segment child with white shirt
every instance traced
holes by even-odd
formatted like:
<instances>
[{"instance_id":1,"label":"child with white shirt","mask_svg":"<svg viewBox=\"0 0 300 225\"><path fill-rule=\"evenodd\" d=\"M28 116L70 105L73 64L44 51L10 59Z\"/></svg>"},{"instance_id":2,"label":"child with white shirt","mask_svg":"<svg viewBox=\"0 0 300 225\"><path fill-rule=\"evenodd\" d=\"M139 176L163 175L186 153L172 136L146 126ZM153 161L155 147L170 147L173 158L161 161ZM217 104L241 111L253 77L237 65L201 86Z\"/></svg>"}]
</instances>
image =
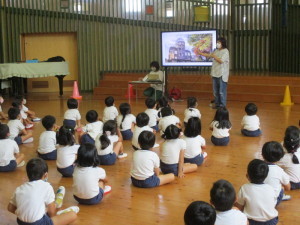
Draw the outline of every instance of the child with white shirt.
<instances>
[{"instance_id":1,"label":"child with white shirt","mask_svg":"<svg viewBox=\"0 0 300 225\"><path fill-rule=\"evenodd\" d=\"M209 204L203 201L194 201L188 206L184 214L184 219L185 225L215 225L216 217L216 212L214 208Z\"/></svg>"},{"instance_id":2,"label":"child with white shirt","mask_svg":"<svg viewBox=\"0 0 300 225\"><path fill-rule=\"evenodd\" d=\"M265 183L271 185L274 189L276 193L277 197L277 205L283 200L288 200L292 197L289 195L284 195L284 190L288 191L289 191L291 187L289 177L284 171L284 170L277 165L275 163L279 161L284 155L283 147L280 143L273 141L269 142L266 142L263 146L262 151L262 155L269 168L269 172L267 177L264 182ZM282 187L285 187L283 191Z\"/></svg>"},{"instance_id":3,"label":"child with white shirt","mask_svg":"<svg viewBox=\"0 0 300 225\"><path fill-rule=\"evenodd\" d=\"M132 114L131 113L131 108L129 104L127 103L121 103L119 107L120 113L122 115L118 115L117 118L117 124L119 129L120 129L123 139L124 140L129 140L132 138L133 134L132 130L136 122L136 117Z\"/></svg>"},{"instance_id":4,"label":"child with white shirt","mask_svg":"<svg viewBox=\"0 0 300 225\"><path fill-rule=\"evenodd\" d=\"M118 115L118 111L114 104L114 98L112 96L108 96L110 97L105 98L105 104L106 106L103 111L103 119L102 117L103 123L104 123L109 120L114 120L116 119Z\"/></svg>"},{"instance_id":5,"label":"child with white shirt","mask_svg":"<svg viewBox=\"0 0 300 225\"><path fill-rule=\"evenodd\" d=\"M81 204L90 205L98 204L103 198L104 194L105 194L111 191L111 186L105 186L106 182L107 184L107 179L105 170L97 166L99 165L97 151L94 144L86 143L79 146L78 153L76 161L76 165L73 176L73 192L75 200Z\"/></svg>"},{"instance_id":6,"label":"child with white shirt","mask_svg":"<svg viewBox=\"0 0 300 225\"><path fill-rule=\"evenodd\" d=\"M201 122L199 118L197 117L191 117L188 121L188 122L184 131L184 135L182 139L186 142L186 148L184 156L184 162L187 163L192 163L197 165L198 166L202 164L204 160L207 156L207 153L201 150L206 148L206 144L205 140L201 135Z\"/></svg>"},{"instance_id":7,"label":"child with white shirt","mask_svg":"<svg viewBox=\"0 0 300 225\"><path fill-rule=\"evenodd\" d=\"M41 119L37 117L36 116L34 111L27 109L29 108L25 106L27 102L24 96L22 95L20 95L16 97L16 99L21 101L22 107L22 109L21 110L34 122L40 121Z\"/></svg>"},{"instance_id":8,"label":"child with white shirt","mask_svg":"<svg viewBox=\"0 0 300 225\"><path fill-rule=\"evenodd\" d=\"M229 136L229 130L230 130L232 126L230 121L229 118L229 113L226 107L219 107L217 110L214 118L210 125L210 129L212 130L211 142L215 145L218 146L224 146L228 145L230 139Z\"/></svg>"},{"instance_id":9,"label":"child with white shirt","mask_svg":"<svg viewBox=\"0 0 300 225\"><path fill-rule=\"evenodd\" d=\"M25 143L29 143L33 142L32 132L30 131L26 131L25 127L22 123L20 119L21 117L19 108L13 107L8 110L9 121L8 124L7 124L9 128L10 134L9 138L16 141L18 145Z\"/></svg>"},{"instance_id":10,"label":"child with white shirt","mask_svg":"<svg viewBox=\"0 0 300 225\"><path fill-rule=\"evenodd\" d=\"M8 119L8 115L3 112L2 105L4 102L4 100L2 96L0 94L0 119Z\"/></svg>"},{"instance_id":11,"label":"child with white shirt","mask_svg":"<svg viewBox=\"0 0 300 225\"><path fill-rule=\"evenodd\" d=\"M68 109L64 114L64 118L63 125L67 127L71 127L71 128L75 129L76 125L77 125L78 128L81 127L81 117L80 113L78 109L78 102L76 99L72 98L71 98L67 100L67 105Z\"/></svg>"},{"instance_id":12,"label":"child with white shirt","mask_svg":"<svg viewBox=\"0 0 300 225\"><path fill-rule=\"evenodd\" d=\"M158 131L158 122L159 118L158 115L158 111L156 109L156 105L157 105L155 100L151 98L147 98L145 101L147 108L145 111L145 112L149 117L149 126L155 130L156 131Z\"/></svg>"},{"instance_id":13,"label":"child with white shirt","mask_svg":"<svg viewBox=\"0 0 300 225\"><path fill-rule=\"evenodd\" d=\"M138 138L141 132L146 130L152 132L154 132L153 128L152 128L148 125L149 123L149 116L145 113L139 113L136 118L136 125L133 132L132 145L133 149L136 150L140 149L140 147L138 143Z\"/></svg>"},{"instance_id":14,"label":"child with white shirt","mask_svg":"<svg viewBox=\"0 0 300 225\"><path fill-rule=\"evenodd\" d=\"M72 177L74 170L74 163L76 158L79 145L75 144L74 129L69 127L62 126L59 130L57 138L57 145L58 143L57 152L57 158L56 163L58 172L59 172L65 177Z\"/></svg>"},{"instance_id":15,"label":"child with white shirt","mask_svg":"<svg viewBox=\"0 0 300 225\"><path fill-rule=\"evenodd\" d=\"M274 225L278 223L278 212L275 208L278 196L275 192L273 187L268 184L265 184L264 181L268 175L269 169L268 165L263 161L258 159L254 159L248 164L247 173L247 177L250 183L245 184L239 189L237 201L235 204L239 209L245 213L249 221L249 225L255 225L259 224L266 225Z\"/></svg>"},{"instance_id":16,"label":"child with white shirt","mask_svg":"<svg viewBox=\"0 0 300 225\"><path fill-rule=\"evenodd\" d=\"M55 160L57 159L56 140L56 131L58 127L55 123L56 123L56 120L54 116L48 115L42 119L42 124L46 130L40 135L39 142L38 153L39 157L45 160Z\"/></svg>"},{"instance_id":17,"label":"child with white shirt","mask_svg":"<svg viewBox=\"0 0 300 225\"><path fill-rule=\"evenodd\" d=\"M179 138L181 130L176 126L172 124L166 128L166 129L162 137L166 140L164 142L162 145L161 158L160 156L161 164L161 170L164 174L168 173L172 173L180 178L184 178L184 174L193 172L197 170L197 165L195 164L188 163L184 163L184 156L186 148L186 143L184 140L180 139Z\"/></svg>"},{"instance_id":18,"label":"child with white shirt","mask_svg":"<svg viewBox=\"0 0 300 225\"><path fill-rule=\"evenodd\" d=\"M122 140L123 142L122 136L119 130L115 121L114 120L110 120L106 122L105 121L103 128L103 134L97 136L95 141L95 145L98 153L99 160L101 165L111 165L115 164L117 158L122 158L127 157L127 153L124 153L123 145Z\"/></svg>"},{"instance_id":19,"label":"child with white shirt","mask_svg":"<svg viewBox=\"0 0 300 225\"><path fill-rule=\"evenodd\" d=\"M198 105L197 100L195 97L188 97L187 102L187 107L184 112L184 125L186 126L188 122L189 118L194 117L199 117L197 118L201 119L201 114L199 110L197 108Z\"/></svg>"},{"instance_id":20,"label":"child with white shirt","mask_svg":"<svg viewBox=\"0 0 300 225\"><path fill-rule=\"evenodd\" d=\"M152 151L152 149L155 143L155 136L153 132L147 131L143 131L139 136L138 141L141 148L133 153L133 159L131 173L131 180L133 185L137 187L144 188L149 188L163 185L171 182L175 179L174 174L171 173L163 175L160 175L160 171L159 169L160 163L158 155Z\"/></svg>"},{"instance_id":21,"label":"child with white shirt","mask_svg":"<svg viewBox=\"0 0 300 225\"><path fill-rule=\"evenodd\" d=\"M102 132L103 126L103 122L98 120L98 113L94 110L89 110L86 114L86 119L89 123L85 125L82 129L83 133L80 134L80 142L81 144L88 143L95 144L95 140L96 138L99 134L101 135L103 131Z\"/></svg>"},{"instance_id":22,"label":"child with white shirt","mask_svg":"<svg viewBox=\"0 0 300 225\"><path fill-rule=\"evenodd\" d=\"M300 189L300 153L298 150L300 146L300 141L299 134L300 136L299 128L298 128L294 126L290 126L286 129L283 146L286 150L287 151L284 155L276 164L282 168L289 176L291 186L291 190Z\"/></svg>"},{"instance_id":23,"label":"child with white shirt","mask_svg":"<svg viewBox=\"0 0 300 225\"><path fill-rule=\"evenodd\" d=\"M8 139L9 131L9 127L5 124L0 124L0 172L6 172L13 171L18 167L25 165L25 162L23 161L24 157L24 154L19 153L19 148L17 144L14 140Z\"/></svg>"},{"instance_id":24,"label":"child with white shirt","mask_svg":"<svg viewBox=\"0 0 300 225\"><path fill-rule=\"evenodd\" d=\"M244 116L241 123L242 127L241 133L245 136L252 137L257 137L261 135L262 133L260 127L260 121L258 116L256 115L257 111L257 106L253 103L248 103L245 108L245 111L247 115Z\"/></svg>"},{"instance_id":25,"label":"child with white shirt","mask_svg":"<svg viewBox=\"0 0 300 225\"><path fill-rule=\"evenodd\" d=\"M239 210L234 207L233 206L236 200L236 193L231 183L225 180L217 180L213 185L213 186L210 191L210 196L211 202L214 206L216 210L217 217L216 220L215 225L246 225L248 224L248 220L246 215Z\"/></svg>"},{"instance_id":26,"label":"child with white shirt","mask_svg":"<svg viewBox=\"0 0 300 225\"><path fill-rule=\"evenodd\" d=\"M163 107L161 111L162 117L159 122L158 126L161 134L162 135L164 134L165 130L168 126L172 124L177 126L177 127L181 128L181 125L180 120L177 116L173 115L173 112L171 108L169 107L165 107L164 109Z\"/></svg>"},{"instance_id":27,"label":"child with white shirt","mask_svg":"<svg viewBox=\"0 0 300 225\"><path fill-rule=\"evenodd\" d=\"M29 161L26 166L26 170L29 181L23 184L17 188L12 197L9 203L8 207L8 211L17 215L17 223L21 225L34 225L39 224L43 225L48 224L60 225L69 224L75 221L78 215L76 215L79 211L79 207L75 206L72 206L64 210L57 211L56 199L53 188L50 183L47 182L48 176L48 167L45 161L39 158L36 158Z\"/></svg>"},{"instance_id":28,"label":"child with white shirt","mask_svg":"<svg viewBox=\"0 0 300 225\"><path fill-rule=\"evenodd\" d=\"M27 113L26 114L22 107L22 103L21 100L16 100L12 102L12 106L18 108L20 111L21 118L21 122L23 123L26 129L29 129L33 127L34 125L34 123L28 118Z\"/></svg>"}]
</instances>

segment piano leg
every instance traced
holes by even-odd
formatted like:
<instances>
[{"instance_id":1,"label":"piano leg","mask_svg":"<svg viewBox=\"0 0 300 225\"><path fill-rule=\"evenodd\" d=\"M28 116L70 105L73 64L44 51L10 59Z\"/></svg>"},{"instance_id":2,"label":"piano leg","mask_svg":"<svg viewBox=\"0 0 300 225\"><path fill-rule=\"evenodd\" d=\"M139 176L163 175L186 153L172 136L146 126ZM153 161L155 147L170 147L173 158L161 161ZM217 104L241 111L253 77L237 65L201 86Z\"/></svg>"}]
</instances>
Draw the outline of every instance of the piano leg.
<instances>
[{"instance_id":1,"label":"piano leg","mask_svg":"<svg viewBox=\"0 0 300 225\"><path fill-rule=\"evenodd\" d=\"M61 97L63 94L63 80L65 76L66 75L58 75L54 76L58 79L59 85L59 93Z\"/></svg>"}]
</instances>

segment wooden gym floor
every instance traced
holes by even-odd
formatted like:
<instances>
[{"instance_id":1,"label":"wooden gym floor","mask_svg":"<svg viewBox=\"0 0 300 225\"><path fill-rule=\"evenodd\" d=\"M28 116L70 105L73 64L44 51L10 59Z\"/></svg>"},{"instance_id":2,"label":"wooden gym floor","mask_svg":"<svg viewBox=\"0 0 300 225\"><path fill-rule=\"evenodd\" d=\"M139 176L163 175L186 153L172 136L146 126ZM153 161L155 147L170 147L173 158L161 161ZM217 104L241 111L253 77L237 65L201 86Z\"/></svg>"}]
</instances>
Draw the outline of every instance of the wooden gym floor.
<instances>
[{"instance_id":1,"label":"wooden gym floor","mask_svg":"<svg viewBox=\"0 0 300 225\"><path fill-rule=\"evenodd\" d=\"M206 139L208 156L203 165L199 167L197 172L188 174L182 179L176 179L172 184L150 189L140 189L132 186L129 175L133 151L129 141L124 141L125 150L128 154L127 158L119 160L114 166L103 166L108 175L109 183L112 187L112 192L106 196L100 204L92 206L79 205L80 209L77 220L74 224L78 225L97 224L126 224L130 225L149 224L183 224L183 213L190 202L197 200L203 200L209 202L209 192L213 182L219 179L225 179L231 182L237 191L247 180L245 176L248 163L252 159L260 156L261 148L265 142L273 140L281 142L286 127L290 125L298 126L300 105L295 105L291 107L282 107L278 104L272 103L258 103L258 114L260 118L263 135L257 138L251 138L243 137L240 133L240 123L244 113L245 102L229 102L228 106L233 127L231 131L230 144L225 147L214 147L210 141L211 132L208 127L214 115L215 111L208 106L209 100L201 100L198 107L202 115L202 136ZM25 166L13 172L0 174L0 224L7 225L16 224L16 216L10 213L6 209L8 202L16 187L27 181ZM64 98L58 98L56 94L32 94L27 97L27 106L40 117L50 114L56 117L58 126L62 124L63 116L66 106L67 93ZM300 192L297 190L288 192L293 199L282 203L278 206L280 225L293 225L300 224ZM77 204L72 195L72 178L63 178L56 170L55 161L48 161L49 171L49 181L53 186L55 190L61 185L66 186L66 193L63 208ZM80 110L82 117L82 124L86 124L85 113L91 109L97 110L101 119L104 106L103 100L94 100L92 94L86 94L80 104ZM40 133L44 130L40 122L35 124L33 131L34 135L34 143L21 145L20 151L25 154L26 161L36 156L36 151ZM181 121L183 120L183 112L186 106L186 101L171 103ZM135 115L145 110L144 99L132 102L132 111ZM8 110L11 100L6 98L3 106L4 112ZM116 99L116 106L125 101ZM157 139L159 143L163 141L157 134ZM154 150L159 154L159 149Z\"/></svg>"}]
</instances>

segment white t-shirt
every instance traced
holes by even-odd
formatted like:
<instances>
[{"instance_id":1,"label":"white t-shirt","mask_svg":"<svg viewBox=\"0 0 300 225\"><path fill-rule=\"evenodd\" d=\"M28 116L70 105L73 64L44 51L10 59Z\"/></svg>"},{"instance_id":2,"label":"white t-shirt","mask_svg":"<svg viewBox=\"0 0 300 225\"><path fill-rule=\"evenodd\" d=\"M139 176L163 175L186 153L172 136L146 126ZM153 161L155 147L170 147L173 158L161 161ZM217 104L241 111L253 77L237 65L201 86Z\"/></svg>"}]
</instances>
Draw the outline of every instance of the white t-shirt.
<instances>
[{"instance_id":1,"label":"white t-shirt","mask_svg":"<svg viewBox=\"0 0 300 225\"><path fill-rule=\"evenodd\" d=\"M1 139L0 142L0 166L6 166L11 162L9 161L14 160L16 159L14 155L19 153L19 149L18 145L14 140L8 139Z\"/></svg>"},{"instance_id":2,"label":"white t-shirt","mask_svg":"<svg viewBox=\"0 0 300 225\"><path fill-rule=\"evenodd\" d=\"M201 119L201 115L199 110L195 108L187 108L186 110L185 108L184 115L184 122L187 123L188 123L188 120L192 117L199 117L197 118Z\"/></svg>"},{"instance_id":3,"label":"white t-shirt","mask_svg":"<svg viewBox=\"0 0 300 225\"><path fill-rule=\"evenodd\" d=\"M18 136L21 131L25 129L25 127L19 119L14 119L16 120L9 120L9 122L7 124L9 128L10 135L9 138L12 139L13 139Z\"/></svg>"},{"instance_id":4,"label":"white t-shirt","mask_svg":"<svg viewBox=\"0 0 300 225\"><path fill-rule=\"evenodd\" d=\"M78 197L82 199L90 199L98 195L99 193L99 181L100 179L104 179L106 178L106 174L105 170L99 167L82 167L76 166L74 170L73 177L73 194Z\"/></svg>"},{"instance_id":5,"label":"white t-shirt","mask_svg":"<svg viewBox=\"0 0 300 225\"><path fill-rule=\"evenodd\" d=\"M145 112L149 117L149 124L147 124L151 127L155 126L156 125L159 118L158 115L158 111L155 109L146 109Z\"/></svg>"},{"instance_id":6,"label":"white t-shirt","mask_svg":"<svg viewBox=\"0 0 300 225\"><path fill-rule=\"evenodd\" d=\"M166 164L175 164L179 163L180 151L185 150L186 148L186 143L184 140L180 139L173 139L171 140L167 140L162 144L161 161Z\"/></svg>"},{"instance_id":7,"label":"white t-shirt","mask_svg":"<svg viewBox=\"0 0 300 225\"><path fill-rule=\"evenodd\" d=\"M195 137L189 137L183 136L183 139L186 143L186 150L184 156L186 158L193 158L202 153L202 149L201 147L206 145L205 139L201 136L199 135Z\"/></svg>"},{"instance_id":8,"label":"white t-shirt","mask_svg":"<svg viewBox=\"0 0 300 225\"><path fill-rule=\"evenodd\" d=\"M26 113L29 111L28 107L26 107L23 103L22 108L22 110Z\"/></svg>"},{"instance_id":9,"label":"white t-shirt","mask_svg":"<svg viewBox=\"0 0 300 225\"><path fill-rule=\"evenodd\" d=\"M276 164L282 168L289 176L290 181L294 182L295 183L299 183L300 181L300 164L294 164L292 161L293 154L291 153L285 153L284 157L278 162ZM297 151L295 154L297 157L300 162L300 152Z\"/></svg>"},{"instance_id":10,"label":"white t-shirt","mask_svg":"<svg viewBox=\"0 0 300 225\"><path fill-rule=\"evenodd\" d=\"M119 137L116 135L109 135L108 138L110 141L110 145L104 149L102 151L101 147L100 136L102 135L98 135L95 140L95 145L99 156L100 155L106 155L112 153L113 153L113 149L114 143L118 141Z\"/></svg>"},{"instance_id":11,"label":"white t-shirt","mask_svg":"<svg viewBox=\"0 0 300 225\"><path fill-rule=\"evenodd\" d=\"M160 164L159 158L157 154L155 152L148 150L138 150L133 153L133 160L131 172L131 176L138 180L145 180L150 177L154 175L154 168L159 168Z\"/></svg>"},{"instance_id":12,"label":"white t-shirt","mask_svg":"<svg viewBox=\"0 0 300 225\"><path fill-rule=\"evenodd\" d=\"M123 115L118 115L117 118L117 124L119 128L122 122L122 128L122 129L119 130L121 131L125 131L131 129L132 125L132 123L136 124L136 117L132 114L127 114L124 119L123 122L122 121L123 117Z\"/></svg>"},{"instance_id":13,"label":"white t-shirt","mask_svg":"<svg viewBox=\"0 0 300 225\"><path fill-rule=\"evenodd\" d=\"M161 131L161 134L163 134L165 130L168 126L172 124L175 125L180 123L180 121L178 117L174 115L169 115L171 116L162 117L159 122L158 126Z\"/></svg>"},{"instance_id":14,"label":"white t-shirt","mask_svg":"<svg viewBox=\"0 0 300 225\"><path fill-rule=\"evenodd\" d=\"M276 165L272 164L267 166L269 167L269 170L268 175L266 179L265 178L264 183L268 184L273 187L277 196L279 196L280 192L282 189L282 185L286 185L289 184L289 176L285 173L283 169Z\"/></svg>"},{"instance_id":15,"label":"white t-shirt","mask_svg":"<svg viewBox=\"0 0 300 225\"><path fill-rule=\"evenodd\" d=\"M55 200L55 196L53 188L49 183L42 180L37 180L35 181L27 182L17 188L10 201L11 204L17 208L15 213L20 220L28 223L32 223L40 219L45 215L46 211L46 206L54 202Z\"/></svg>"},{"instance_id":16,"label":"white t-shirt","mask_svg":"<svg viewBox=\"0 0 300 225\"><path fill-rule=\"evenodd\" d=\"M257 184L249 183L243 185L239 191L237 198L238 198L237 203L244 206L244 212L248 218L257 221L264 222L272 219L278 216L278 212L275 208L277 201L277 196L274 190L274 188L267 184Z\"/></svg>"},{"instance_id":17,"label":"white t-shirt","mask_svg":"<svg viewBox=\"0 0 300 225\"><path fill-rule=\"evenodd\" d=\"M95 139L99 134L102 135L103 129L103 122L101 121L95 121L97 122L90 123L83 127L82 130L88 134L95 140Z\"/></svg>"},{"instance_id":18,"label":"white t-shirt","mask_svg":"<svg viewBox=\"0 0 300 225\"><path fill-rule=\"evenodd\" d=\"M56 164L58 168L65 168L72 165L74 162L75 161L78 150L78 148L81 146L79 145L74 144L73 146L58 146L57 151L57 157Z\"/></svg>"},{"instance_id":19,"label":"white t-shirt","mask_svg":"<svg viewBox=\"0 0 300 225\"><path fill-rule=\"evenodd\" d=\"M27 119L28 116L26 112L22 109L20 110L20 114L22 118L23 119Z\"/></svg>"},{"instance_id":20,"label":"white t-shirt","mask_svg":"<svg viewBox=\"0 0 300 225\"><path fill-rule=\"evenodd\" d=\"M220 138L229 137L229 130L232 128L217 128L217 127L219 123L218 121L212 121L211 125L210 126L212 129L213 127L212 136L214 136L216 138Z\"/></svg>"},{"instance_id":21,"label":"white t-shirt","mask_svg":"<svg viewBox=\"0 0 300 225\"><path fill-rule=\"evenodd\" d=\"M63 119L72 120L76 121L81 119L81 117L80 113L78 109L69 109L65 112L64 117L65 118Z\"/></svg>"},{"instance_id":22,"label":"white t-shirt","mask_svg":"<svg viewBox=\"0 0 300 225\"><path fill-rule=\"evenodd\" d=\"M212 65L211 72L211 76L214 77L222 77L222 79L224 82L228 82L229 74L229 52L227 48L219 50L220 49L218 49L213 52L218 58L220 58L223 63L221 63L217 62L214 58Z\"/></svg>"},{"instance_id":23,"label":"white t-shirt","mask_svg":"<svg viewBox=\"0 0 300 225\"><path fill-rule=\"evenodd\" d=\"M134 146L137 148L140 148L140 146L138 142L138 138L141 133L141 132L146 131L154 132L153 131L153 129L147 125L148 126L141 127L135 126L133 133L132 144Z\"/></svg>"},{"instance_id":24,"label":"white t-shirt","mask_svg":"<svg viewBox=\"0 0 300 225\"><path fill-rule=\"evenodd\" d=\"M233 209L226 211L222 212L220 211L216 211L216 216L217 214L215 225L246 225L248 224L248 220L246 215L239 210L237 209Z\"/></svg>"},{"instance_id":25,"label":"white t-shirt","mask_svg":"<svg viewBox=\"0 0 300 225\"><path fill-rule=\"evenodd\" d=\"M242 120L241 124L243 127L243 129L245 129L249 131L255 131L259 129L260 128L260 124L259 117L257 115L253 115L251 116L245 115Z\"/></svg>"},{"instance_id":26,"label":"white t-shirt","mask_svg":"<svg viewBox=\"0 0 300 225\"><path fill-rule=\"evenodd\" d=\"M56 148L56 132L52 131L44 131L40 136L39 140L39 144L38 151L40 154L44 154L49 153L55 150Z\"/></svg>"},{"instance_id":27,"label":"white t-shirt","mask_svg":"<svg viewBox=\"0 0 300 225\"><path fill-rule=\"evenodd\" d=\"M104 123L109 120L115 120L118 115L118 111L116 107L115 106L111 106L109 107L105 107L103 113L103 123Z\"/></svg>"}]
</instances>

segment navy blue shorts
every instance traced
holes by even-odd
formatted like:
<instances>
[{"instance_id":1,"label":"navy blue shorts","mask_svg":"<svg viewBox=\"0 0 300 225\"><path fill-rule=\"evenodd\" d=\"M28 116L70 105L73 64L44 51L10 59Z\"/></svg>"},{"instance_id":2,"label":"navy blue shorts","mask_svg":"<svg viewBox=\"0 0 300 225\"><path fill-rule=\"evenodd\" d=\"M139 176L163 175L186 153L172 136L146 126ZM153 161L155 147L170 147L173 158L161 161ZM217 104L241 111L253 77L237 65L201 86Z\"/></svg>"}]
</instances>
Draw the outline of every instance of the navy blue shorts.
<instances>
[{"instance_id":1,"label":"navy blue shorts","mask_svg":"<svg viewBox=\"0 0 300 225\"><path fill-rule=\"evenodd\" d=\"M22 140L21 136L18 136L14 138L14 139L18 145L22 144L23 143Z\"/></svg>"},{"instance_id":2,"label":"navy blue shorts","mask_svg":"<svg viewBox=\"0 0 300 225\"><path fill-rule=\"evenodd\" d=\"M282 188L281 190L278 197L277 196L277 201L276 206L281 202L284 194L284 190Z\"/></svg>"},{"instance_id":3,"label":"navy blue shorts","mask_svg":"<svg viewBox=\"0 0 300 225\"><path fill-rule=\"evenodd\" d=\"M291 190L300 189L300 182L298 183L290 182L291 186Z\"/></svg>"},{"instance_id":4,"label":"navy blue shorts","mask_svg":"<svg viewBox=\"0 0 300 225\"><path fill-rule=\"evenodd\" d=\"M0 172L7 172L14 171L17 167L17 165L16 160L11 160L9 164L5 166L0 166Z\"/></svg>"},{"instance_id":5,"label":"navy blue shorts","mask_svg":"<svg viewBox=\"0 0 300 225\"><path fill-rule=\"evenodd\" d=\"M76 201L81 204L88 205L94 205L99 203L103 198L104 193L103 189L99 187L99 194L96 196L90 199L82 199L74 195L73 195Z\"/></svg>"},{"instance_id":6,"label":"navy blue shorts","mask_svg":"<svg viewBox=\"0 0 300 225\"><path fill-rule=\"evenodd\" d=\"M64 119L63 124L64 126L69 127L74 129L76 126L76 122L77 121L73 120Z\"/></svg>"},{"instance_id":7,"label":"navy blue shorts","mask_svg":"<svg viewBox=\"0 0 300 225\"><path fill-rule=\"evenodd\" d=\"M157 132L159 129L157 123L156 125L151 127L153 129Z\"/></svg>"},{"instance_id":8,"label":"navy blue shorts","mask_svg":"<svg viewBox=\"0 0 300 225\"><path fill-rule=\"evenodd\" d=\"M52 150L54 151L44 154L42 154L38 152L38 156L43 159L46 160L56 160L57 158L57 150Z\"/></svg>"},{"instance_id":9,"label":"navy blue shorts","mask_svg":"<svg viewBox=\"0 0 300 225\"><path fill-rule=\"evenodd\" d=\"M250 131L245 129L242 129L241 132L244 136L253 137L257 137L261 135L262 133L260 129L254 131Z\"/></svg>"},{"instance_id":10,"label":"navy blue shorts","mask_svg":"<svg viewBox=\"0 0 300 225\"><path fill-rule=\"evenodd\" d=\"M149 188L156 187L160 185L160 179L155 175L152 176L144 180L138 180L132 177L131 176L132 183L134 186L142 188Z\"/></svg>"},{"instance_id":11,"label":"navy blue shorts","mask_svg":"<svg viewBox=\"0 0 300 225\"><path fill-rule=\"evenodd\" d=\"M211 136L211 141L214 145L219 146L227 146L229 142L230 138L229 137L217 138L213 136Z\"/></svg>"},{"instance_id":12,"label":"navy blue shorts","mask_svg":"<svg viewBox=\"0 0 300 225\"><path fill-rule=\"evenodd\" d=\"M274 218L270 220L264 222L256 221L251 219L247 219L249 220L249 225L274 225L278 224L278 217Z\"/></svg>"},{"instance_id":13,"label":"navy blue shorts","mask_svg":"<svg viewBox=\"0 0 300 225\"><path fill-rule=\"evenodd\" d=\"M45 214L40 220L30 223L24 222L20 220L17 217L17 223L20 225L53 225L53 222L49 216Z\"/></svg>"},{"instance_id":14,"label":"navy blue shorts","mask_svg":"<svg viewBox=\"0 0 300 225\"><path fill-rule=\"evenodd\" d=\"M121 132L123 139L124 140L128 140L132 139L133 133L131 130L132 129L127 129L129 130L121 131Z\"/></svg>"},{"instance_id":15,"label":"navy blue shorts","mask_svg":"<svg viewBox=\"0 0 300 225\"><path fill-rule=\"evenodd\" d=\"M100 165L114 165L116 161L117 157L118 156L114 153L109 153L111 154L103 155L98 155L98 158L100 162Z\"/></svg>"},{"instance_id":16,"label":"navy blue shorts","mask_svg":"<svg viewBox=\"0 0 300 225\"><path fill-rule=\"evenodd\" d=\"M63 177L72 177L73 175L74 169L74 165L71 165L65 168L58 168L57 166L57 171L61 173Z\"/></svg>"},{"instance_id":17,"label":"navy blue shorts","mask_svg":"<svg viewBox=\"0 0 300 225\"><path fill-rule=\"evenodd\" d=\"M160 162L160 166L162 173L166 174L171 173L172 173L176 176L178 176L178 168L179 164L178 163L174 164L166 164L161 161Z\"/></svg>"},{"instance_id":18,"label":"navy blue shorts","mask_svg":"<svg viewBox=\"0 0 300 225\"><path fill-rule=\"evenodd\" d=\"M95 144L95 140L88 134L85 134L81 136L81 144L90 143L91 144Z\"/></svg>"},{"instance_id":19,"label":"navy blue shorts","mask_svg":"<svg viewBox=\"0 0 300 225\"><path fill-rule=\"evenodd\" d=\"M184 158L184 163L188 163L197 164L198 166L202 164L204 160L203 154L200 154L195 157L193 158Z\"/></svg>"}]
</instances>

